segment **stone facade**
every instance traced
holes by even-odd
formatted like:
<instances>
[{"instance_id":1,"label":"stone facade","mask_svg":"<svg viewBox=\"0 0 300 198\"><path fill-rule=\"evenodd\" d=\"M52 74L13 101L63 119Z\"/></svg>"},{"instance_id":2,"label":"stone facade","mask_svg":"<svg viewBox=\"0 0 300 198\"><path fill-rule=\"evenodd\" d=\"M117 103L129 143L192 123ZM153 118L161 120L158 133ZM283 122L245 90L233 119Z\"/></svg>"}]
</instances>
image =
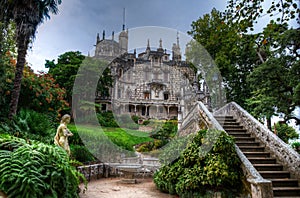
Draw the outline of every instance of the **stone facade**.
<instances>
[{"instance_id":1,"label":"stone facade","mask_svg":"<svg viewBox=\"0 0 300 198\"><path fill-rule=\"evenodd\" d=\"M179 120L189 112L197 100L200 100L199 96L205 96L200 99L209 106L210 101L208 88L205 83L201 86L198 81L196 71L192 68L188 62L182 60L181 50L179 44L179 39L177 36L177 42L172 45L172 57L163 46L163 42L161 38L159 41L159 46L156 50L150 47L150 41L147 42L147 46L143 52L137 54L136 50L130 54L128 51L128 30L123 30L119 35L119 43L114 38L114 32L111 39L105 39L105 33L103 33L103 37L101 41L98 34L97 37L95 57L110 61L110 67L114 82L113 87L110 91L110 98L104 98L100 96L98 101L102 104L102 110L112 110L116 115L125 114L136 115L144 119L154 118L155 119L170 119L174 118Z\"/></svg>"}]
</instances>

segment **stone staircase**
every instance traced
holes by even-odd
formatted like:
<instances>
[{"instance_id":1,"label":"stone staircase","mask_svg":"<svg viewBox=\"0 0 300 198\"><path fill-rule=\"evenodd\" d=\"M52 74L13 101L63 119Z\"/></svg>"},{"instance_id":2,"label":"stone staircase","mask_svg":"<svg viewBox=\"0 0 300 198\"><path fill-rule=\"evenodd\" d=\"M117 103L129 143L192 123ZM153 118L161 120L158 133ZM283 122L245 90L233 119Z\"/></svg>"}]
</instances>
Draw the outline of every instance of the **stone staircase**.
<instances>
[{"instance_id":1,"label":"stone staircase","mask_svg":"<svg viewBox=\"0 0 300 198\"><path fill-rule=\"evenodd\" d=\"M272 182L273 197L300 197L300 187L297 179L292 179L290 172L286 171L282 164L280 164L276 158L271 157L271 153L266 150L264 145L256 138L252 136L249 132L234 119L233 116L215 116L218 122L222 125L224 129L227 133L235 138L236 144L258 172L263 178Z\"/></svg>"}]
</instances>

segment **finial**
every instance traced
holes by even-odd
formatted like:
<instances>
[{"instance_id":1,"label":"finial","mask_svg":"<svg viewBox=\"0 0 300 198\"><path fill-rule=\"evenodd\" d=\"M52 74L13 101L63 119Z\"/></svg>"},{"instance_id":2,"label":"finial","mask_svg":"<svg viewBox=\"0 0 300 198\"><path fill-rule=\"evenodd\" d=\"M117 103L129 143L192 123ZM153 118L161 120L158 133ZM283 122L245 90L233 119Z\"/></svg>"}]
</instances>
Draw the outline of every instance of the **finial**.
<instances>
[{"instance_id":1,"label":"finial","mask_svg":"<svg viewBox=\"0 0 300 198\"><path fill-rule=\"evenodd\" d=\"M122 30L125 31L125 8L123 8L123 26Z\"/></svg>"},{"instance_id":2,"label":"finial","mask_svg":"<svg viewBox=\"0 0 300 198\"><path fill-rule=\"evenodd\" d=\"M149 48L150 50L150 40L148 38L147 43L147 50Z\"/></svg>"},{"instance_id":3,"label":"finial","mask_svg":"<svg viewBox=\"0 0 300 198\"><path fill-rule=\"evenodd\" d=\"M102 38L104 41L105 37L105 30L103 30L103 38Z\"/></svg>"},{"instance_id":4,"label":"finial","mask_svg":"<svg viewBox=\"0 0 300 198\"><path fill-rule=\"evenodd\" d=\"M160 37L159 44L159 48L162 48L162 39Z\"/></svg>"},{"instance_id":5,"label":"finial","mask_svg":"<svg viewBox=\"0 0 300 198\"><path fill-rule=\"evenodd\" d=\"M100 39L99 34L98 32L97 34L97 43L98 43Z\"/></svg>"},{"instance_id":6,"label":"finial","mask_svg":"<svg viewBox=\"0 0 300 198\"><path fill-rule=\"evenodd\" d=\"M114 31L112 31L112 40L114 40Z\"/></svg>"},{"instance_id":7,"label":"finial","mask_svg":"<svg viewBox=\"0 0 300 198\"><path fill-rule=\"evenodd\" d=\"M179 32L177 30L177 45L179 48Z\"/></svg>"}]
</instances>

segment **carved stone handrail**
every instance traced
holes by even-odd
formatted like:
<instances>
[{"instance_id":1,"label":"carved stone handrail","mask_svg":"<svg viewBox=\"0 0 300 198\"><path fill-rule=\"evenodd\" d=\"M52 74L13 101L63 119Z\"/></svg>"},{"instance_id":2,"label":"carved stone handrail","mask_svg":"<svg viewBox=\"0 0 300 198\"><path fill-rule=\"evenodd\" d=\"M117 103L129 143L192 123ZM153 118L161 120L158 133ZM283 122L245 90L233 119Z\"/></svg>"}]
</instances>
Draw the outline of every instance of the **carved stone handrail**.
<instances>
[{"instance_id":1,"label":"carved stone handrail","mask_svg":"<svg viewBox=\"0 0 300 198\"><path fill-rule=\"evenodd\" d=\"M218 130L225 131L219 123L214 117L213 115L206 107L202 102L197 102L196 104L186 116L183 120L182 125L178 133L180 137L188 134L197 132L200 129L206 128L209 129L213 128ZM271 181L264 179L253 166L239 148L235 145L236 152L242 163L242 168L245 175L248 189L251 193L251 196L254 197L266 198L273 197L272 185ZM201 123L205 124L201 127Z\"/></svg>"},{"instance_id":2,"label":"carved stone handrail","mask_svg":"<svg viewBox=\"0 0 300 198\"><path fill-rule=\"evenodd\" d=\"M300 178L300 155L294 150L281 140L281 139L268 129L240 106L234 102L231 102L226 105L214 113L216 115L232 115L246 129L254 136L258 138L265 146L268 151L278 160L282 163L285 168L291 173L293 177L299 180Z\"/></svg>"}]
</instances>

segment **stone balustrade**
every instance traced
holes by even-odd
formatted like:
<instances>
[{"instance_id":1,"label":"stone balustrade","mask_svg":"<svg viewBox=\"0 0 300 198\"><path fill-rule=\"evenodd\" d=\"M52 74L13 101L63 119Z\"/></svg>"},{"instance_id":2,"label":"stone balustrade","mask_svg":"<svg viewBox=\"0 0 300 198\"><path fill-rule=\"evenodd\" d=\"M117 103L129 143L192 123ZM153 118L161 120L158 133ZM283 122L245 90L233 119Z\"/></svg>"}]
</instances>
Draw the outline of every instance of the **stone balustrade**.
<instances>
[{"instance_id":1,"label":"stone balustrade","mask_svg":"<svg viewBox=\"0 0 300 198\"><path fill-rule=\"evenodd\" d=\"M237 121L241 123L246 130L263 143L268 151L291 173L294 178L300 179L300 155L288 145L284 142L276 135L261 123L258 121L245 110L237 104L235 102L231 102L226 105L214 113L216 115L232 115Z\"/></svg>"},{"instance_id":2,"label":"stone balustrade","mask_svg":"<svg viewBox=\"0 0 300 198\"><path fill-rule=\"evenodd\" d=\"M213 128L218 130L225 131L219 123L214 117L213 115L206 107L202 102L197 102L196 104L186 116L187 117L183 118L182 124L178 132L179 136L184 136L189 134L194 133L201 129L209 129ZM271 181L264 179L253 166L239 148L235 145L236 152L240 159L242 163L242 167L244 174L246 178L244 182L244 186L248 193L251 194L251 197L262 198L266 198L273 197L272 185ZM223 115L229 115L227 114L221 114ZM245 194L244 196L249 196Z\"/></svg>"}]
</instances>

